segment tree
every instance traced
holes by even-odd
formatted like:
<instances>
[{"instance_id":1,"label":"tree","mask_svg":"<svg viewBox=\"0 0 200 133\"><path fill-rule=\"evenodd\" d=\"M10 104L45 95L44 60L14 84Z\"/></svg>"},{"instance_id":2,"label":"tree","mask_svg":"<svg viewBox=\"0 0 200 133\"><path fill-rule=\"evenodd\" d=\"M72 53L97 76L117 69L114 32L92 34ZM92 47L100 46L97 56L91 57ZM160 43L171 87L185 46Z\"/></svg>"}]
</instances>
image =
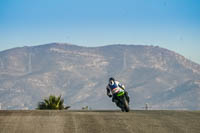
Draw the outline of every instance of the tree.
<instances>
[{"instance_id":1,"label":"tree","mask_svg":"<svg viewBox=\"0 0 200 133\"><path fill-rule=\"evenodd\" d=\"M70 108L70 106L64 107L63 103L64 105L64 99L61 99L61 95L57 97L53 95L50 95L48 99L44 99L44 101L38 103L38 108L36 109L45 110L50 110L48 109L53 110L59 110L66 109Z\"/></svg>"}]
</instances>

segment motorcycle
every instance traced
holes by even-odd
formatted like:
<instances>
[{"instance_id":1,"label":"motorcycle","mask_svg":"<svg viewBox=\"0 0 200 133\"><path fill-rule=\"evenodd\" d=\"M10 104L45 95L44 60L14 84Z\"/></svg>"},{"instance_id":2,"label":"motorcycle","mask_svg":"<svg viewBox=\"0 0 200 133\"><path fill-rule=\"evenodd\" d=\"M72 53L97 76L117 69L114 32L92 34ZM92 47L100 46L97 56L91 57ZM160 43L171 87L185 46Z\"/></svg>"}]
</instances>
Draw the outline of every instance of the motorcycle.
<instances>
[{"instance_id":1,"label":"motorcycle","mask_svg":"<svg viewBox=\"0 0 200 133\"><path fill-rule=\"evenodd\" d=\"M119 108L121 108L122 112L129 112L130 110L128 101L125 95L125 91L122 91L117 94L116 95L116 99L118 100L114 101Z\"/></svg>"}]
</instances>

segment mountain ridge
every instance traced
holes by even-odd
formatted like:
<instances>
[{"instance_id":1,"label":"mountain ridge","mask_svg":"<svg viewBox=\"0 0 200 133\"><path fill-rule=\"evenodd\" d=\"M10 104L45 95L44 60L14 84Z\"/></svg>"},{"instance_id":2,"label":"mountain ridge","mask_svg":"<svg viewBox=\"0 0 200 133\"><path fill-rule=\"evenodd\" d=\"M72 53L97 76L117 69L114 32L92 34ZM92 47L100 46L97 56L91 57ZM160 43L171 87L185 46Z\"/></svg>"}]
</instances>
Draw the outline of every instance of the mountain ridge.
<instances>
[{"instance_id":1,"label":"mountain ridge","mask_svg":"<svg viewBox=\"0 0 200 133\"><path fill-rule=\"evenodd\" d=\"M130 105L134 108L139 108L146 103L148 103L155 109L200 109L199 101L200 91L199 86L193 86L189 84L199 82L200 78L200 65L189 60L179 54L167 49L156 46L136 45L121 45L123 44L94 47L84 47L70 44L60 43L51 43L43 45L10 49L5 51L0 52L0 81L1 85L0 92L0 102L5 109L23 109L27 108L32 109L36 108L37 104L42 98L46 97L50 94L62 94L67 104L71 105L75 109L79 109L84 106L88 106L95 109L112 109L116 108L110 100L110 99L106 97L105 89L108 77L113 76L125 85L132 100ZM178 91L181 85L184 86L184 84L188 84L188 90L183 90L181 98L175 96L162 100L163 93L169 93L169 97L174 93L166 90L173 90ZM181 106L173 103L178 103L183 99L188 99L195 102L187 102ZM186 95L187 93L195 97L193 99Z\"/></svg>"}]
</instances>

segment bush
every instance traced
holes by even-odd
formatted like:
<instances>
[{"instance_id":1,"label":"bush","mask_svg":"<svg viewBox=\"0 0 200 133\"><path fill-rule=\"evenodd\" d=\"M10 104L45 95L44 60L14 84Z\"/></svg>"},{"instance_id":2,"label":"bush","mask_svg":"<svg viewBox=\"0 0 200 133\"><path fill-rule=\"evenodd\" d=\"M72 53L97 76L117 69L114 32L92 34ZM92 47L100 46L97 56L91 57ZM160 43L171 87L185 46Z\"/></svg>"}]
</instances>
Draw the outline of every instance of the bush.
<instances>
[{"instance_id":1,"label":"bush","mask_svg":"<svg viewBox=\"0 0 200 133\"><path fill-rule=\"evenodd\" d=\"M43 110L59 110L68 109L71 107L69 106L64 107L63 103L64 105L64 99L61 99L61 95L57 97L53 95L50 95L48 99L44 99L44 101L38 103L38 108L36 109Z\"/></svg>"}]
</instances>

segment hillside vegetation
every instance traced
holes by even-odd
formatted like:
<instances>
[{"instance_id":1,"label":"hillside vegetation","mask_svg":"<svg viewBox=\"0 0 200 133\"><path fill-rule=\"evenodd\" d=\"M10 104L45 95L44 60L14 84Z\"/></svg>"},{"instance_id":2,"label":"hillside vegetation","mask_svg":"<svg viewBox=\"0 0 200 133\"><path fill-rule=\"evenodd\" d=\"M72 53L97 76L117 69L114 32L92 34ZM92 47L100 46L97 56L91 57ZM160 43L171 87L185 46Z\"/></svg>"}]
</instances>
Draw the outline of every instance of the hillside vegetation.
<instances>
[{"instance_id":1,"label":"hillside vegetation","mask_svg":"<svg viewBox=\"0 0 200 133\"><path fill-rule=\"evenodd\" d=\"M200 65L195 63L172 51L160 47L136 45L112 45L100 47L82 47L74 45L55 43L31 47L25 47L12 49L0 52L0 104L2 105L2 109L35 109L38 103L43 97L47 97L51 94L56 95L61 95L65 102L74 109L80 109L84 106L88 106L94 109L117 109L106 95L106 87L109 77L114 77L127 87L126 88L129 93L131 101L130 104L134 109L139 109L147 103L154 109L173 109L178 110L183 109L196 110L200 110Z\"/></svg>"}]
</instances>

